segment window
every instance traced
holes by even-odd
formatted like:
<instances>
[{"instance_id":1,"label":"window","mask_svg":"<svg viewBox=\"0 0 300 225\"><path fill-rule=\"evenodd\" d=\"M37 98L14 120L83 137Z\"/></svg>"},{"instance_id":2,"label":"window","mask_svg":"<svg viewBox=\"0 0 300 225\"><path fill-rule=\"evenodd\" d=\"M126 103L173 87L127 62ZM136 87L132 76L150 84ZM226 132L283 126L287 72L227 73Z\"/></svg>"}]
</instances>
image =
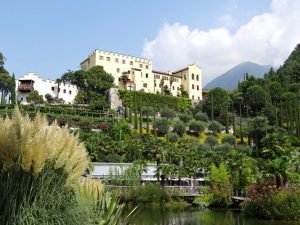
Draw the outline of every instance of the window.
<instances>
[{"instance_id":1,"label":"window","mask_svg":"<svg viewBox=\"0 0 300 225\"><path fill-rule=\"evenodd\" d=\"M148 65L144 66L147 68L145 69L149 69L149 66Z\"/></svg>"},{"instance_id":2,"label":"window","mask_svg":"<svg viewBox=\"0 0 300 225\"><path fill-rule=\"evenodd\" d=\"M55 89L55 87L52 86L51 89L53 92Z\"/></svg>"},{"instance_id":3,"label":"window","mask_svg":"<svg viewBox=\"0 0 300 225\"><path fill-rule=\"evenodd\" d=\"M63 89L63 93L66 93L66 89Z\"/></svg>"},{"instance_id":4,"label":"window","mask_svg":"<svg viewBox=\"0 0 300 225\"><path fill-rule=\"evenodd\" d=\"M199 90L199 85L197 85L197 90Z\"/></svg>"},{"instance_id":5,"label":"window","mask_svg":"<svg viewBox=\"0 0 300 225\"><path fill-rule=\"evenodd\" d=\"M103 60L103 56L100 56L99 59L102 60Z\"/></svg>"},{"instance_id":6,"label":"window","mask_svg":"<svg viewBox=\"0 0 300 225\"><path fill-rule=\"evenodd\" d=\"M147 83L143 83L143 87L146 88L147 88Z\"/></svg>"},{"instance_id":7,"label":"window","mask_svg":"<svg viewBox=\"0 0 300 225\"><path fill-rule=\"evenodd\" d=\"M192 99L194 100L194 95L192 95Z\"/></svg>"},{"instance_id":8,"label":"window","mask_svg":"<svg viewBox=\"0 0 300 225\"><path fill-rule=\"evenodd\" d=\"M160 75L154 75L155 80L156 79L160 79Z\"/></svg>"},{"instance_id":9,"label":"window","mask_svg":"<svg viewBox=\"0 0 300 225\"><path fill-rule=\"evenodd\" d=\"M157 87L157 85L158 84L154 83L154 86Z\"/></svg>"},{"instance_id":10,"label":"window","mask_svg":"<svg viewBox=\"0 0 300 225\"><path fill-rule=\"evenodd\" d=\"M192 89L194 89L194 84L192 84Z\"/></svg>"},{"instance_id":11,"label":"window","mask_svg":"<svg viewBox=\"0 0 300 225\"><path fill-rule=\"evenodd\" d=\"M115 58L115 62L118 63L119 62L118 58Z\"/></svg>"},{"instance_id":12,"label":"window","mask_svg":"<svg viewBox=\"0 0 300 225\"><path fill-rule=\"evenodd\" d=\"M117 73L120 73L120 69L118 67L116 70Z\"/></svg>"},{"instance_id":13,"label":"window","mask_svg":"<svg viewBox=\"0 0 300 225\"><path fill-rule=\"evenodd\" d=\"M181 90L179 89L181 88L177 87L177 91Z\"/></svg>"},{"instance_id":14,"label":"window","mask_svg":"<svg viewBox=\"0 0 300 225\"><path fill-rule=\"evenodd\" d=\"M146 78L148 78L148 73L146 73Z\"/></svg>"},{"instance_id":15,"label":"window","mask_svg":"<svg viewBox=\"0 0 300 225\"><path fill-rule=\"evenodd\" d=\"M192 74L192 80L194 80L194 74Z\"/></svg>"},{"instance_id":16,"label":"window","mask_svg":"<svg viewBox=\"0 0 300 225\"><path fill-rule=\"evenodd\" d=\"M133 61L130 61L130 65L133 65Z\"/></svg>"},{"instance_id":17,"label":"window","mask_svg":"<svg viewBox=\"0 0 300 225\"><path fill-rule=\"evenodd\" d=\"M139 64L139 67L142 68L143 68L142 64Z\"/></svg>"},{"instance_id":18,"label":"window","mask_svg":"<svg viewBox=\"0 0 300 225\"><path fill-rule=\"evenodd\" d=\"M173 90L175 90L175 87L173 85Z\"/></svg>"},{"instance_id":19,"label":"window","mask_svg":"<svg viewBox=\"0 0 300 225\"><path fill-rule=\"evenodd\" d=\"M122 60L122 64L125 64L127 62L124 60Z\"/></svg>"},{"instance_id":20,"label":"window","mask_svg":"<svg viewBox=\"0 0 300 225\"><path fill-rule=\"evenodd\" d=\"M198 95L198 100L200 100L200 97Z\"/></svg>"},{"instance_id":21,"label":"window","mask_svg":"<svg viewBox=\"0 0 300 225\"><path fill-rule=\"evenodd\" d=\"M106 60L109 61L110 61L110 57L107 57Z\"/></svg>"},{"instance_id":22,"label":"window","mask_svg":"<svg viewBox=\"0 0 300 225\"><path fill-rule=\"evenodd\" d=\"M199 81L199 75L196 75L196 80Z\"/></svg>"},{"instance_id":23,"label":"window","mask_svg":"<svg viewBox=\"0 0 300 225\"><path fill-rule=\"evenodd\" d=\"M58 88L58 92L60 92L60 88Z\"/></svg>"},{"instance_id":24,"label":"window","mask_svg":"<svg viewBox=\"0 0 300 225\"><path fill-rule=\"evenodd\" d=\"M72 93L72 91L70 89L69 92L70 96Z\"/></svg>"},{"instance_id":25,"label":"window","mask_svg":"<svg viewBox=\"0 0 300 225\"><path fill-rule=\"evenodd\" d=\"M187 78L185 74L184 77L185 81Z\"/></svg>"}]
</instances>

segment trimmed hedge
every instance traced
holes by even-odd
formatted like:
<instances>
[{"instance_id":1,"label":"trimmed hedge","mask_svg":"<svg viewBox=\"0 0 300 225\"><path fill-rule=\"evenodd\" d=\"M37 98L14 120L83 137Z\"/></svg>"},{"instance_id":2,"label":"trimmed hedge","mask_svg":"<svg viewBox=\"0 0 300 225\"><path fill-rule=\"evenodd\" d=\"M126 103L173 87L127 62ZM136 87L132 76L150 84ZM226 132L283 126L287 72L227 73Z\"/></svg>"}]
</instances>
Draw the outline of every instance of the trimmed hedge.
<instances>
[{"instance_id":1,"label":"trimmed hedge","mask_svg":"<svg viewBox=\"0 0 300 225\"><path fill-rule=\"evenodd\" d=\"M169 96L158 94L147 93L143 92L135 91L119 90L119 95L124 105L129 106L130 102L130 96L132 100L132 102L133 108L134 106L134 94L136 94L137 102L142 102L143 106L147 106L152 107L157 111L159 111L164 108L167 107L173 109L178 112L182 112L186 109L191 107L192 103L190 99L186 98L179 97Z\"/></svg>"}]
</instances>

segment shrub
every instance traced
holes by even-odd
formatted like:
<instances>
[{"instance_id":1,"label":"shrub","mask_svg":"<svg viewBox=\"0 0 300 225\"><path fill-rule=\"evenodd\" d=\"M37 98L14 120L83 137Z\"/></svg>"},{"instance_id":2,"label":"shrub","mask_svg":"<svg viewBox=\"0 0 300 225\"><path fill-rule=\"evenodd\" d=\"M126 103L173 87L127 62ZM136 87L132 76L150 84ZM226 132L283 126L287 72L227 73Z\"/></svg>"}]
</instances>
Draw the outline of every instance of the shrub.
<instances>
[{"instance_id":1,"label":"shrub","mask_svg":"<svg viewBox=\"0 0 300 225\"><path fill-rule=\"evenodd\" d=\"M227 143L223 144L217 145L215 147L215 150L223 153L228 153L233 147L233 146Z\"/></svg>"},{"instance_id":2,"label":"shrub","mask_svg":"<svg viewBox=\"0 0 300 225\"><path fill-rule=\"evenodd\" d=\"M192 116L188 114L179 114L178 116L180 120L184 122L184 123L188 123L191 119L192 121Z\"/></svg>"},{"instance_id":3,"label":"shrub","mask_svg":"<svg viewBox=\"0 0 300 225\"><path fill-rule=\"evenodd\" d=\"M143 116L147 116L147 111L148 113L149 116L154 116L155 112L153 108L154 107L142 107L142 114Z\"/></svg>"},{"instance_id":4,"label":"shrub","mask_svg":"<svg viewBox=\"0 0 300 225\"><path fill-rule=\"evenodd\" d=\"M145 184L144 186L140 186L133 189L128 189L124 195L124 198L125 202L129 202L135 204L135 205L142 204L146 206L146 205L153 204L163 204L167 202L171 199L170 197L159 184Z\"/></svg>"},{"instance_id":5,"label":"shrub","mask_svg":"<svg viewBox=\"0 0 300 225\"><path fill-rule=\"evenodd\" d=\"M276 186L254 185L249 187L248 192L248 196L250 197L251 201L246 202L244 206L244 213L248 216L265 219L284 220L300 220L300 188L284 187L277 189Z\"/></svg>"},{"instance_id":6,"label":"shrub","mask_svg":"<svg viewBox=\"0 0 300 225\"><path fill-rule=\"evenodd\" d=\"M216 135L216 134L221 132L222 130L222 126L219 122L215 121L213 121L209 123L208 129Z\"/></svg>"},{"instance_id":7,"label":"shrub","mask_svg":"<svg viewBox=\"0 0 300 225\"><path fill-rule=\"evenodd\" d=\"M167 119L160 119L156 121L155 126L156 131L157 129L157 134L162 136L166 135L169 131L169 124Z\"/></svg>"},{"instance_id":8,"label":"shrub","mask_svg":"<svg viewBox=\"0 0 300 225\"><path fill-rule=\"evenodd\" d=\"M177 141L179 137L177 133L172 132L168 134L167 137L168 141L172 142L173 143Z\"/></svg>"},{"instance_id":9,"label":"shrub","mask_svg":"<svg viewBox=\"0 0 300 225\"><path fill-rule=\"evenodd\" d=\"M114 207L119 208L117 201L113 196L104 194L100 196L97 201L85 202L83 194L79 191L81 183L82 176L87 169L88 162L87 155L84 145L79 142L78 136L71 135L67 127L61 128L56 124L48 125L46 118L39 115L33 120L27 116L22 116L18 109L15 109L11 119L0 119L0 165L0 224L7 224L26 225L30 224L67 225L95 224L95 221L110 222L120 214L121 207L116 211ZM100 203L104 208L99 207L93 208ZM109 213L105 207L111 207Z\"/></svg>"},{"instance_id":10,"label":"shrub","mask_svg":"<svg viewBox=\"0 0 300 225\"><path fill-rule=\"evenodd\" d=\"M189 129L196 132L196 133L200 133L204 131L205 130L205 126L203 122L192 120L189 125Z\"/></svg>"},{"instance_id":11,"label":"shrub","mask_svg":"<svg viewBox=\"0 0 300 225\"><path fill-rule=\"evenodd\" d=\"M230 205L232 200L232 191L231 193L232 188L229 180L229 176L226 168L224 164L222 162L218 168L214 165L211 166L210 171L211 192L213 195L213 200L210 204L210 206L219 206L226 207Z\"/></svg>"},{"instance_id":12,"label":"shrub","mask_svg":"<svg viewBox=\"0 0 300 225\"><path fill-rule=\"evenodd\" d=\"M162 118L172 119L176 117L176 112L172 109L168 108L164 107L166 108L163 108L160 112Z\"/></svg>"},{"instance_id":13,"label":"shrub","mask_svg":"<svg viewBox=\"0 0 300 225\"><path fill-rule=\"evenodd\" d=\"M208 122L208 117L206 113L199 112L194 116L195 120L196 120L204 122Z\"/></svg>"},{"instance_id":14,"label":"shrub","mask_svg":"<svg viewBox=\"0 0 300 225\"><path fill-rule=\"evenodd\" d=\"M144 106L145 105L151 107L157 111L161 110L165 107L175 110L178 112L182 112L186 109L191 107L192 106L191 99L178 97L162 95L149 93L141 92L137 91L137 92L132 91L120 90L119 91L119 95L124 105L129 105L129 101L131 95L131 98L136 92L137 101L138 102L142 101Z\"/></svg>"},{"instance_id":15,"label":"shrub","mask_svg":"<svg viewBox=\"0 0 300 225\"><path fill-rule=\"evenodd\" d=\"M207 136L205 140L205 144L209 145L212 149L218 144L218 140L215 136L211 135Z\"/></svg>"},{"instance_id":16,"label":"shrub","mask_svg":"<svg viewBox=\"0 0 300 225\"><path fill-rule=\"evenodd\" d=\"M176 122L173 128L173 132L174 132L180 136L181 136L186 132L186 128L184 122L180 121L176 121Z\"/></svg>"},{"instance_id":17,"label":"shrub","mask_svg":"<svg viewBox=\"0 0 300 225\"><path fill-rule=\"evenodd\" d=\"M223 135L222 142L223 144L228 143L226 144L235 145L236 141L236 137L232 135L225 135L224 137Z\"/></svg>"}]
</instances>

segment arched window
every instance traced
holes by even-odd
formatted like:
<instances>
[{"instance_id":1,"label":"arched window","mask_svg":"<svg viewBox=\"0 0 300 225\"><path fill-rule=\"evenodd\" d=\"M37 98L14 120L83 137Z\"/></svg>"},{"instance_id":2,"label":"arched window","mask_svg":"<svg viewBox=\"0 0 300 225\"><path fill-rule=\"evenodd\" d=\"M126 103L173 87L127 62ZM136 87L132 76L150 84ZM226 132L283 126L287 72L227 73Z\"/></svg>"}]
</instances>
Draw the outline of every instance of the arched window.
<instances>
[{"instance_id":1,"label":"arched window","mask_svg":"<svg viewBox=\"0 0 300 225\"><path fill-rule=\"evenodd\" d=\"M196 75L196 80L199 81L199 75Z\"/></svg>"},{"instance_id":2,"label":"arched window","mask_svg":"<svg viewBox=\"0 0 300 225\"><path fill-rule=\"evenodd\" d=\"M192 80L194 80L194 74L192 74Z\"/></svg>"}]
</instances>

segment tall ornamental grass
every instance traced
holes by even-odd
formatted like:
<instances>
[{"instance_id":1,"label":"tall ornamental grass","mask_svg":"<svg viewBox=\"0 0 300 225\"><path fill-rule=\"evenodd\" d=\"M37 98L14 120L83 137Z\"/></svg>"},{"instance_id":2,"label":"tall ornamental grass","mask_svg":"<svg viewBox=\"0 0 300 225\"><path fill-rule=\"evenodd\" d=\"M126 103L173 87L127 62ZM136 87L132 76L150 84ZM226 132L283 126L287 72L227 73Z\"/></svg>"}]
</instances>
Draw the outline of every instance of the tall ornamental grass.
<instances>
[{"instance_id":1,"label":"tall ornamental grass","mask_svg":"<svg viewBox=\"0 0 300 225\"><path fill-rule=\"evenodd\" d=\"M117 224L118 218L123 206L118 205L118 201L116 197L105 192L103 185L94 181L82 180L81 176L86 170L88 163L87 153L83 144L79 142L78 136L74 136L70 134L67 128L61 128L56 124L49 125L45 117L38 115L35 119L31 120L28 116L22 116L18 109L15 110L11 118L0 119L0 225L75 225L104 224ZM94 196L93 201L86 196Z\"/></svg>"}]
</instances>

